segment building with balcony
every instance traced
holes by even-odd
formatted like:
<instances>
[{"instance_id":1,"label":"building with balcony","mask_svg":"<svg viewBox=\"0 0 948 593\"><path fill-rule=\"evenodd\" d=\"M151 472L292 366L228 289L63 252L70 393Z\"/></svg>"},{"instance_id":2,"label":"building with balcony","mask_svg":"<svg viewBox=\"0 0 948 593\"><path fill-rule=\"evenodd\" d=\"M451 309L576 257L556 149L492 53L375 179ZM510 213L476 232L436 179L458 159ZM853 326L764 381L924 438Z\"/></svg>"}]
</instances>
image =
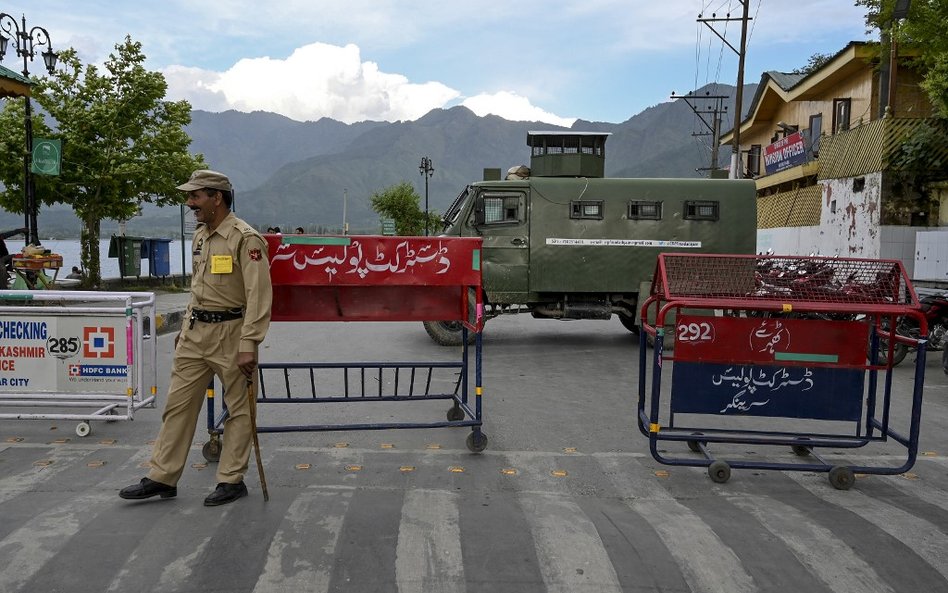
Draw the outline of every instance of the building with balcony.
<instances>
[{"instance_id":1,"label":"building with balcony","mask_svg":"<svg viewBox=\"0 0 948 593\"><path fill-rule=\"evenodd\" d=\"M896 56L894 68L879 69L879 44L853 41L821 66L805 74L764 72L745 119L740 125L745 176L754 178L757 184L758 250L786 254L901 259L910 275L917 280L948 282L948 121L934 117L935 111L918 85L921 76L912 69L910 56ZM733 130L721 137L721 144L732 143Z\"/></svg>"}]
</instances>

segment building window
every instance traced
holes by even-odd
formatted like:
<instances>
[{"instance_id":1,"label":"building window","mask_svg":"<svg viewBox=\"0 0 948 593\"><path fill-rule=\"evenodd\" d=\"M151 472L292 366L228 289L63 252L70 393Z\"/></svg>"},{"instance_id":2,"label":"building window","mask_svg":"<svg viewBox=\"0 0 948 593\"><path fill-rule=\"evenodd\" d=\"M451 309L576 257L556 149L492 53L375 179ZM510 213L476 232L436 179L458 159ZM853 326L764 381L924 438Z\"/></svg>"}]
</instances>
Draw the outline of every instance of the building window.
<instances>
[{"instance_id":1,"label":"building window","mask_svg":"<svg viewBox=\"0 0 948 593\"><path fill-rule=\"evenodd\" d=\"M747 155L747 162L746 171L748 176L755 177L760 175L760 159L762 146L758 144L754 144L750 148Z\"/></svg>"},{"instance_id":2,"label":"building window","mask_svg":"<svg viewBox=\"0 0 948 593\"><path fill-rule=\"evenodd\" d=\"M600 200L595 201L587 200L576 200L570 202L570 218L575 219L594 219L601 220L603 217L603 202Z\"/></svg>"},{"instance_id":3,"label":"building window","mask_svg":"<svg viewBox=\"0 0 948 593\"><path fill-rule=\"evenodd\" d=\"M819 153L819 145L822 132L822 113L811 115L809 119L809 140L811 153L814 157L818 157Z\"/></svg>"},{"instance_id":4,"label":"building window","mask_svg":"<svg viewBox=\"0 0 948 593\"><path fill-rule=\"evenodd\" d=\"M853 180L853 191L858 193L863 191L865 187L865 177L859 177L854 179Z\"/></svg>"},{"instance_id":5,"label":"building window","mask_svg":"<svg viewBox=\"0 0 948 593\"><path fill-rule=\"evenodd\" d=\"M715 221L719 219L719 202L715 201L694 201L690 200L685 202L684 209L684 219L689 220L708 220Z\"/></svg>"},{"instance_id":6,"label":"building window","mask_svg":"<svg viewBox=\"0 0 948 593\"><path fill-rule=\"evenodd\" d=\"M493 195L489 194L484 196L484 223L488 224L495 223L519 222L520 218L520 197L517 195Z\"/></svg>"},{"instance_id":7,"label":"building window","mask_svg":"<svg viewBox=\"0 0 948 593\"><path fill-rule=\"evenodd\" d=\"M628 205L628 219L633 220L661 220L662 216L662 202L658 201L631 201Z\"/></svg>"},{"instance_id":8,"label":"building window","mask_svg":"<svg viewBox=\"0 0 948 593\"><path fill-rule=\"evenodd\" d=\"M851 105L851 98L833 99L833 134L850 129Z\"/></svg>"}]
</instances>

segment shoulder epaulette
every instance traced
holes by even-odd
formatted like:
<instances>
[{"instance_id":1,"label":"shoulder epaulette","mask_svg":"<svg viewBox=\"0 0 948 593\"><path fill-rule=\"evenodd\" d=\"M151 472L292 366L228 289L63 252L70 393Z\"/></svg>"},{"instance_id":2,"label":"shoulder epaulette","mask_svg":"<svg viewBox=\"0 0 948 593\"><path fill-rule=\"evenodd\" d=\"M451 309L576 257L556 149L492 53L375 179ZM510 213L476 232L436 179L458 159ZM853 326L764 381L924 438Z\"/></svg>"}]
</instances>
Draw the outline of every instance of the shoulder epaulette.
<instances>
[{"instance_id":1,"label":"shoulder epaulette","mask_svg":"<svg viewBox=\"0 0 948 593\"><path fill-rule=\"evenodd\" d=\"M243 236L249 236L260 235L253 227L248 224L244 223L239 223L234 226Z\"/></svg>"}]
</instances>

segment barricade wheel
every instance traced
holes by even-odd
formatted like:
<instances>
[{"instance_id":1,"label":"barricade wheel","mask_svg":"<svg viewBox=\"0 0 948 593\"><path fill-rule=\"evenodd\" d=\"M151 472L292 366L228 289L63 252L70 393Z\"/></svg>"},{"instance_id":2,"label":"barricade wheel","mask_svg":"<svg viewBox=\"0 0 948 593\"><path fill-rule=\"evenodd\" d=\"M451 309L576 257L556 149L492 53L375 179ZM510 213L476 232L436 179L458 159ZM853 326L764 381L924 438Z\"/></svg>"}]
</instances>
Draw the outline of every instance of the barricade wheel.
<instances>
[{"instance_id":1,"label":"barricade wheel","mask_svg":"<svg viewBox=\"0 0 948 593\"><path fill-rule=\"evenodd\" d=\"M713 482L720 483L725 483L729 480L731 472L730 466L725 461L714 461L708 468L708 473Z\"/></svg>"},{"instance_id":2,"label":"barricade wheel","mask_svg":"<svg viewBox=\"0 0 948 593\"><path fill-rule=\"evenodd\" d=\"M216 462L220 460L221 446L219 439L213 437L207 442L206 442L202 448L202 453L205 459L210 462Z\"/></svg>"},{"instance_id":3,"label":"barricade wheel","mask_svg":"<svg viewBox=\"0 0 948 593\"><path fill-rule=\"evenodd\" d=\"M702 452L701 446L707 444L707 441L692 440L688 440L687 443L688 448L693 452L698 453ZM692 434L698 436L703 435L699 431Z\"/></svg>"},{"instance_id":4,"label":"barricade wheel","mask_svg":"<svg viewBox=\"0 0 948 593\"><path fill-rule=\"evenodd\" d=\"M81 422L76 425L75 432L80 437L84 437L88 436L91 432L91 425L87 422Z\"/></svg>"},{"instance_id":5,"label":"barricade wheel","mask_svg":"<svg viewBox=\"0 0 948 593\"><path fill-rule=\"evenodd\" d=\"M459 421L464 420L465 416L464 410L459 406L456 405L449 409L446 415L448 421Z\"/></svg>"},{"instance_id":6,"label":"barricade wheel","mask_svg":"<svg viewBox=\"0 0 948 593\"><path fill-rule=\"evenodd\" d=\"M839 490L847 490L851 488L854 483L855 477L854 473L849 467L841 466L834 466L829 472L828 477L830 484L835 488Z\"/></svg>"},{"instance_id":7,"label":"barricade wheel","mask_svg":"<svg viewBox=\"0 0 948 593\"><path fill-rule=\"evenodd\" d=\"M486 449L488 441L486 435L481 432L471 432L468 436L466 442L467 448L472 452L478 453Z\"/></svg>"}]
</instances>

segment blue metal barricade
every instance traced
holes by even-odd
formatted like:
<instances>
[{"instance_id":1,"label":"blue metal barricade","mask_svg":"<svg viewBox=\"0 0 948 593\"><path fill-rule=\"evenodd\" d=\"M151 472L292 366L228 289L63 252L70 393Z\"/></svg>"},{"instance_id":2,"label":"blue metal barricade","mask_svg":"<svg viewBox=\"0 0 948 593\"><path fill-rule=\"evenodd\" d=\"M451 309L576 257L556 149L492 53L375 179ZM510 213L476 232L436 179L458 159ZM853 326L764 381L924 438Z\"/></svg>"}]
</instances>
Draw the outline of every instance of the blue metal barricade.
<instances>
[{"instance_id":1,"label":"blue metal barricade","mask_svg":"<svg viewBox=\"0 0 948 593\"><path fill-rule=\"evenodd\" d=\"M927 328L914 290L899 261L837 258L663 254L658 259L651 295L642 307L638 421L639 429L649 440L652 457L664 464L706 467L713 481L726 483L733 468L745 468L826 472L834 488L849 489L856 473L899 474L913 467L917 454L927 336ZM900 340L919 347L911 398L898 417L907 419L897 431L892 417L893 346ZM828 461L818 453L818 448L851 449L891 440L906 447L906 458L900 465L849 464ZM711 453L710 443L789 446L800 460L784 461L742 457L722 459ZM907 315L916 319L922 330L916 341L895 335L896 320ZM696 456L676 457L658 446L664 441L685 443ZM669 401L662 400L662 381L671 376ZM654 342L649 365L648 341Z\"/></svg>"}]
</instances>

